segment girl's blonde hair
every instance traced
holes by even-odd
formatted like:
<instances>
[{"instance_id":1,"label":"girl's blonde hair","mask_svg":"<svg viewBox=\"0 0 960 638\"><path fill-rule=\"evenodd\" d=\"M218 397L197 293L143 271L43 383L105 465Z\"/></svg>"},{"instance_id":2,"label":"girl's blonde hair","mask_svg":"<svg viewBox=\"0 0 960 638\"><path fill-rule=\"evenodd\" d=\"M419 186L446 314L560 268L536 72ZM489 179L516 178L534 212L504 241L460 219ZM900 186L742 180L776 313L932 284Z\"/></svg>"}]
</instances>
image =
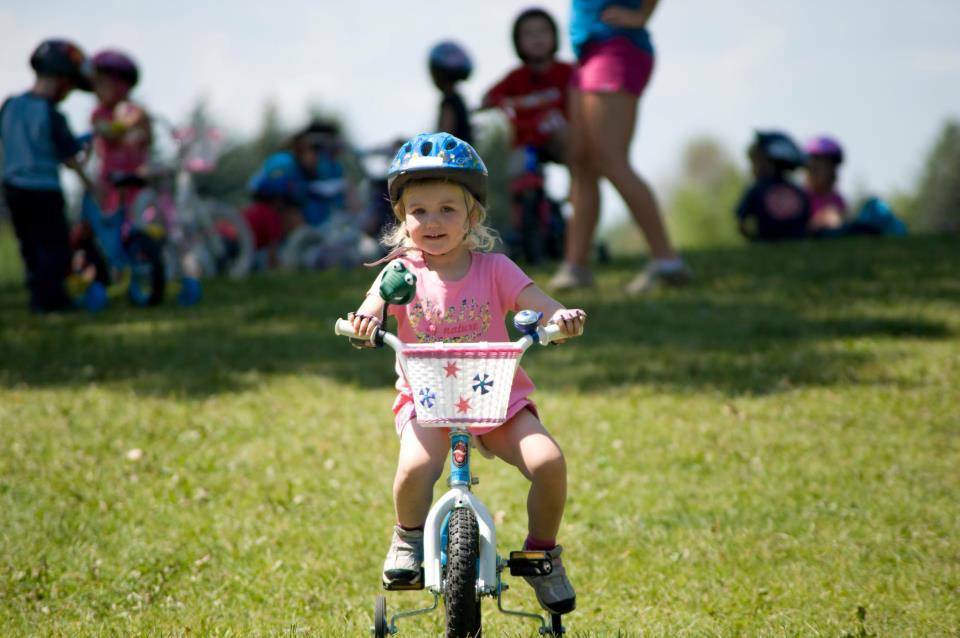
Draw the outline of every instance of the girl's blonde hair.
<instances>
[{"instance_id":1,"label":"girl's blonde hair","mask_svg":"<svg viewBox=\"0 0 960 638\"><path fill-rule=\"evenodd\" d=\"M458 186L463 193L470 227L463 242L469 250L477 250L483 252L491 251L495 246L499 236L494 229L484 224L487 214L485 207L479 203L466 187L455 181L439 178L429 178L410 182L404 186L405 190L414 185L441 184L452 184ZM397 223L389 227L382 235L381 242L389 251L388 256L374 263L392 259L408 251L417 249L404 225L406 215L402 193L393 207Z\"/></svg>"}]
</instances>

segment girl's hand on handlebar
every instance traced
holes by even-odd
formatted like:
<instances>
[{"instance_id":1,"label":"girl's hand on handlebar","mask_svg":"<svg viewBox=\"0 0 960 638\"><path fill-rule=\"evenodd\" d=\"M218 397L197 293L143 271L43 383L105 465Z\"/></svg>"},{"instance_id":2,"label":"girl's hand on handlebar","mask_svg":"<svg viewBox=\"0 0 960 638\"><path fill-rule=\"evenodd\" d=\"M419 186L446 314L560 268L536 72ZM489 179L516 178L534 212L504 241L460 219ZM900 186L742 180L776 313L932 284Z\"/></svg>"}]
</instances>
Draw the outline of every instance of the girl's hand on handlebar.
<instances>
[{"instance_id":1,"label":"girl's hand on handlebar","mask_svg":"<svg viewBox=\"0 0 960 638\"><path fill-rule=\"evenodd\" d=\"M571 309L563 308L556 311L550 319L548 323L553 323L558 325L562 334L569 337L577 336L582 333L586 319L586 313L581 309Z\"/></svg>"},{"instance_id":2,"label":"girl's hand on handlebar","mask_svg":"<svg viewBox=\"0 0 960 638\"><path fill-rule=\"evenodd\" d=\"M371 338L381 326L381 322L378 318L368 314L351 312L347 314L347 318L351 323L355 333L361 337L358 339L351 339L352 344L359 347L374 347Z\"/></svg>"}]
</instances>

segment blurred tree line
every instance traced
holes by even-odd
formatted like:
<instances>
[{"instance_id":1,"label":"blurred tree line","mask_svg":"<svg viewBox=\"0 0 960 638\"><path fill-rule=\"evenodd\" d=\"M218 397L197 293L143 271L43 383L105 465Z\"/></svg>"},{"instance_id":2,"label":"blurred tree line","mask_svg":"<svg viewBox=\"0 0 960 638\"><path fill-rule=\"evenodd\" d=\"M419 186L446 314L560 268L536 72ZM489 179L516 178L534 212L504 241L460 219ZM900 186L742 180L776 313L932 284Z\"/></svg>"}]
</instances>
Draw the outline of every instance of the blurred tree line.
<instances>
[{"instance_id":1,"label":"blurred tree line","mask_svg":"<svg viewBox=\"0 0 960 638\"><path fill-rule=\"evenodd\" d=\"M928 153L920 179L912 192L898 194L891 198L895 209L906 219L912 232L923 233L960 233L960 120L951 120L946 122L932 148Z\"/></svg>"}]
</instances>

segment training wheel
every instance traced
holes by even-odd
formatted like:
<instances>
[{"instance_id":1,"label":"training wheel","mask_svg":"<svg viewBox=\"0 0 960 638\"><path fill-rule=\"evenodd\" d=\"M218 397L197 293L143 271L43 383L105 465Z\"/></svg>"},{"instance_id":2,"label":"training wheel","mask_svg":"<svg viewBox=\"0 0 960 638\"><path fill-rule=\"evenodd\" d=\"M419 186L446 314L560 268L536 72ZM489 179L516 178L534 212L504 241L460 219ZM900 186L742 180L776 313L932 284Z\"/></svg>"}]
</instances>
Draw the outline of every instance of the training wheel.
<instances>
[{"instance_id":1,"label":"training wheel","mask_svg":"<svg viewBox=\"0 0 960 638\"><path fill-rule=\"evenodd\" d=\"M386 638L389 634L386 615L386 603L385 596L376 596L374 614L374 622L373 631L375 638Z\"/></svg>"},{"instance_id":2,"label":"training wheel","mask_svg":"<svg viewBox=\"0 0 960 638\"><path fill-rule=\"evenodd\" d=\"M565 629L562 624L562 616L558 614L551 614L551 618L552 632L553 636L561 636L565 633Z\"/></svg>"}]
</instances>

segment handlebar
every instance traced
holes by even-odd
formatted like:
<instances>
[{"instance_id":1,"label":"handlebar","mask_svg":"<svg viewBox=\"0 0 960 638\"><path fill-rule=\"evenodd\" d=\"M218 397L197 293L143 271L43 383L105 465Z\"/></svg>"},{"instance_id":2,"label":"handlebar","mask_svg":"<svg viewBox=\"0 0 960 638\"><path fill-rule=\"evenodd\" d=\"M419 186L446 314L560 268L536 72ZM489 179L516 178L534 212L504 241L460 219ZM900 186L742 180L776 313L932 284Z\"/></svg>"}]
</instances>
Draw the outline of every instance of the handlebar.
<instances>
[{"instance_id":1,"label":"handlebar","mask_svg":"<svg viewBox=\"0 0 960 638\"><path fill-rule=\"evenodd\" d=\"M525 349L536 342L545 346L556 340L572 338L562 334L559 324L548 324L544 326L538 326L535 333L538 336L525 335L513 343ZM380 328L369 338L370 342L376 345L386 344L395 350L401 349L404 344L395 335ZM351 322L345 319L337 319L334 328L335 334L353 339L364 340L354 330ZM573 336L580 336L581 332Z\"/></svg>"}]
</instances>

